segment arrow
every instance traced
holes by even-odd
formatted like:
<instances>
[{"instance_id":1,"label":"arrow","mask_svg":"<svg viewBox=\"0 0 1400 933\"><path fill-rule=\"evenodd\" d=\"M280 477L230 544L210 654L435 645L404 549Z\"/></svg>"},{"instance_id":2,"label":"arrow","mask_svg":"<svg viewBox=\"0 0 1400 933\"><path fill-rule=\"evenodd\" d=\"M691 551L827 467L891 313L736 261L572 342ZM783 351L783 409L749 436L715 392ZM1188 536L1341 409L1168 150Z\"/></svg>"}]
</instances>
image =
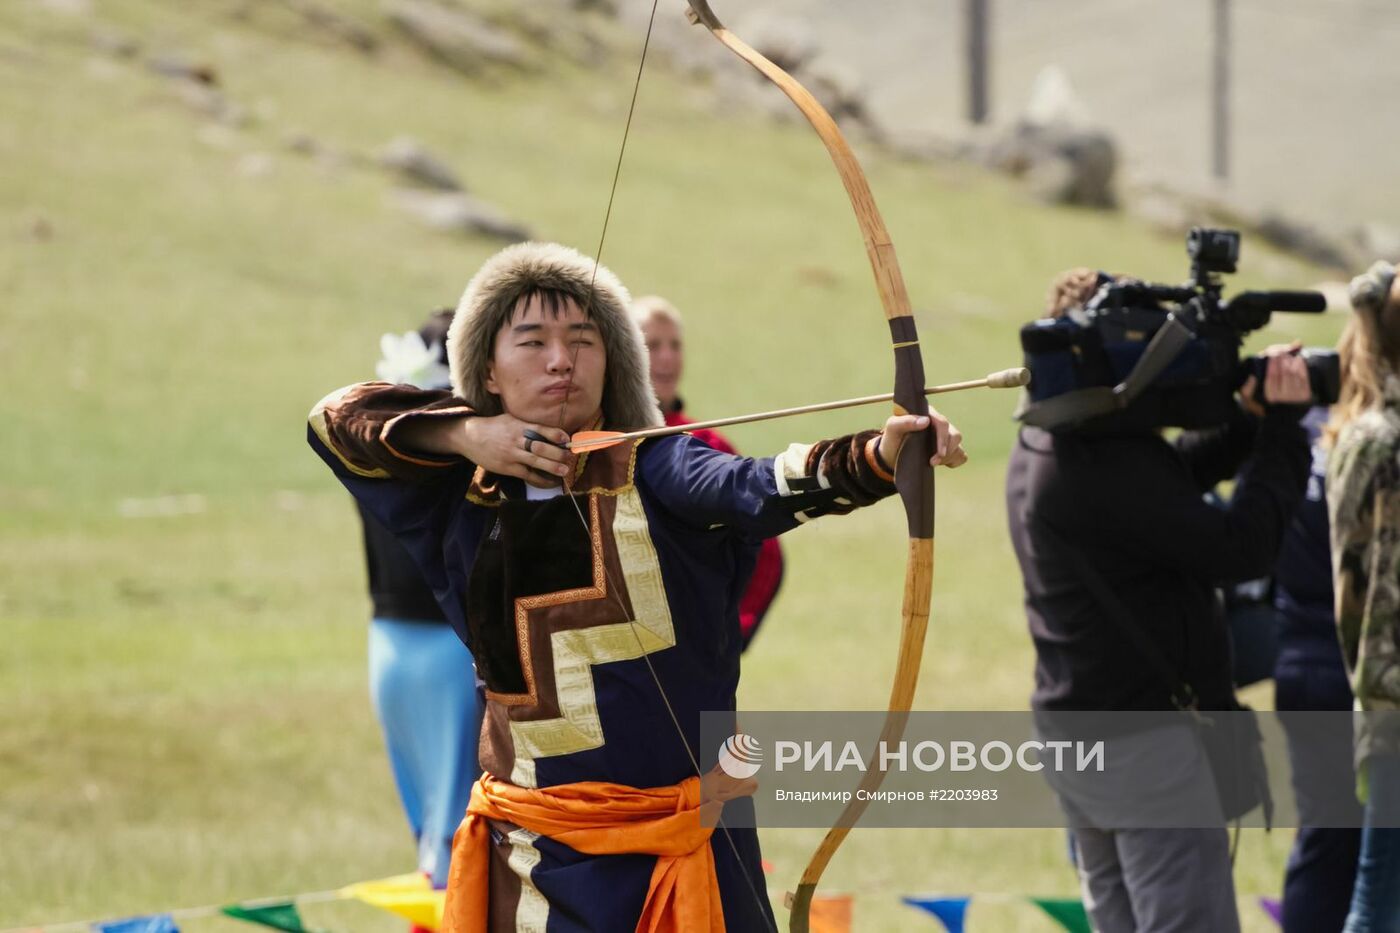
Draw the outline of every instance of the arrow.
<instances>
[{"instance_id":1,"label":"arrow","mask_svg":"<svg viewBox=\"0 0 1400 933\"><path fill-rule=\"evenodd\" d=\"M892 400L893 392L751 414L735 416L688 424L654 428L625 433L610 431L582 431L573 435L567 447L573 452L578 453L604 449L629 440L657 437L697 430L770 420L790 416L878 403ZM1030 372L1024 368L1013 368L990 374L980 379L928 387L923 390L925 396L979 388L1016 388L1030 383Z\"/></svg>"}]
</instances>

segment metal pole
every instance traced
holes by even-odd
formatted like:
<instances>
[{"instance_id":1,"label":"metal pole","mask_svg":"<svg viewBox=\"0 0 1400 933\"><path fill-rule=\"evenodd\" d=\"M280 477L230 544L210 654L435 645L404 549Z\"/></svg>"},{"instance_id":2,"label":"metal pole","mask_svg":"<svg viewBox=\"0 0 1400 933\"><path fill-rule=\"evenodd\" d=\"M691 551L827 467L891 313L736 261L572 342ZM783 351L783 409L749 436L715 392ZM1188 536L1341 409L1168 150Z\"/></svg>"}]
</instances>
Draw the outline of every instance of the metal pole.
<instances>
[{"instance_id":1,"label":"metal pole","mask_svg":"<svg viewBox=\"0 0 1400 933\"><path fill-rule=\"evenodd\" d=\"M989 54L989 0L966 0L966 57L968 72L968 119L974 124L983 124L988 120L989 114L988 58Z\"/></svg>"},{"instance_id":2,"label":"metal pole","mask_svg":"<svg viewBox=\"0 0 1400 933\"><path fill-rule=\"evenodd\" d=\"M1230 0L1213 0L1214 14L1214 43L1212 89L1212 167L1214 177L1222 182L1229 179L1229 147L1230 125L1229 97L1230 85Z\"/></svg>"}]
</instances>

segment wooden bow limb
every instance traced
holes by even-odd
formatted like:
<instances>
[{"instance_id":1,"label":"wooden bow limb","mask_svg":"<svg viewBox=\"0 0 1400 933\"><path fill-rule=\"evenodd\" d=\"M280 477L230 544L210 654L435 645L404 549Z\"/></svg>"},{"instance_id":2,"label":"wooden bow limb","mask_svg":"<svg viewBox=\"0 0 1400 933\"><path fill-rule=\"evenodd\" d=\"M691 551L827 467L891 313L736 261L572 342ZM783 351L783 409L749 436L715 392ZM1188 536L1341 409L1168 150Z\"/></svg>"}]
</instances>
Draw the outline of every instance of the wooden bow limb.
<instances>
[{"instance_id":1,"label":"wooden bow limb","mask_svg":"<svg viewBox=\"0 0 1400 933\"><path fill-rule=\"evenodd\" d=\"M853 398L672 426L659 427L630 432L595 431L579 432L571 438L567 448L575 453L600 450L628 440L658 437L704 429L751 423L810 413L854 407L890 401L894 398L894 392ZM981 379L927 387L923 390L925 396L982 388L1013 388L1027 385L1031 375L1026 368L1014 368L992 373Z\"/></svg>"},{"instance_id":2,"label":"wooden bow limb","mask_svg":"<svg viewBox=\"0 0 1400 933\"><path fill-rule=\"evenodd\" d=\"M893 401L896 414L928 414L922 356L907 292L891 240L862 169L832 117L801 84L726 28L715 15L706 0L688 0L691 22L704 25L716 39L780 88L812 125L827 150L845 188L862 235L891 337L895 366ZM902 734L916 686L931 606L934 559L935 490L933 471L929 464L934 442L932 429L909 435L902 447L894 476L905 509L909 535L900 636L895 671L882 739L896 739ZM826 866L868 804L858 796L851 800L812 857L790 902L790 929L800 933L808 931L810 902ZM883 780L883 772L874 772L866 778L873 788Z\"/></svg>"}]
</instances>

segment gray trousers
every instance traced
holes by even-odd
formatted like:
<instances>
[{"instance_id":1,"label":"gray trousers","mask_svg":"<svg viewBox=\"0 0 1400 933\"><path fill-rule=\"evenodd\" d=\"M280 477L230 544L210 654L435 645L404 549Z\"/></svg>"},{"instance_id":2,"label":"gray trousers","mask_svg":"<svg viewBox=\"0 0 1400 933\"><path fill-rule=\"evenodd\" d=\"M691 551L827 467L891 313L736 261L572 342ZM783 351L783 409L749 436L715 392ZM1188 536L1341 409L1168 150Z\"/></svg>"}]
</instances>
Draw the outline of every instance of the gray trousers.
<instances>
[{"instance_id":1,"label":"gray trousers","mask_svg":"<svg viewBox=\"0 0 1400 933\"><path fill-rule=\"evenodd\" d=\"M1171 726L1115 739L1109 748L1114 767L1102 775L1047 774L1069 817L1077 845L1082 897L1093 925L1101 933L1238 933L1240 928L1229 851L1229 837L1221 819L1213 781L1199 745L1186 726Z\"/></svg>"},{"instance_id":2,"label":"gray trousers","mask_svg":"<svg viewBox=\"0 0 1400 933\"><path fill-rule=\"evenodd\" d=\"M1082 896L1094 928L1101 933L1237 933L1240 929L1229 855L1228 831L1221 829L1153 829L1109 831L1085 828L1075 828Z\"/></svg>"}]
</instances>

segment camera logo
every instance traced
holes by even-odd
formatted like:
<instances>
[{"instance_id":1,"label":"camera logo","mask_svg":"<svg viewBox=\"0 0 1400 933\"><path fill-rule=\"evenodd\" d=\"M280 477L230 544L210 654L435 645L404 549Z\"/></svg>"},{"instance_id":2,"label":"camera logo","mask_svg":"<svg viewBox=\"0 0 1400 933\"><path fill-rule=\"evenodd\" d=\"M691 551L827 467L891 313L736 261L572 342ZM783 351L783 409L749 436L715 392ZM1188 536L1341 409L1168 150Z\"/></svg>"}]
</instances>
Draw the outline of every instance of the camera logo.
<instances>
[{"instance_id":1,"label":"camera logo","mask_svg":"<svg viewBox=\"0 0 1400 933\"><path fill-rule=\"evenodd\" d=\"M722 771L731 777L738 779L747 779L757 773L763 762L763 752L761 744L751 736L741 733L732 736L723 743L719 751L718 764Z\"/></svg>"}]
</instances>

